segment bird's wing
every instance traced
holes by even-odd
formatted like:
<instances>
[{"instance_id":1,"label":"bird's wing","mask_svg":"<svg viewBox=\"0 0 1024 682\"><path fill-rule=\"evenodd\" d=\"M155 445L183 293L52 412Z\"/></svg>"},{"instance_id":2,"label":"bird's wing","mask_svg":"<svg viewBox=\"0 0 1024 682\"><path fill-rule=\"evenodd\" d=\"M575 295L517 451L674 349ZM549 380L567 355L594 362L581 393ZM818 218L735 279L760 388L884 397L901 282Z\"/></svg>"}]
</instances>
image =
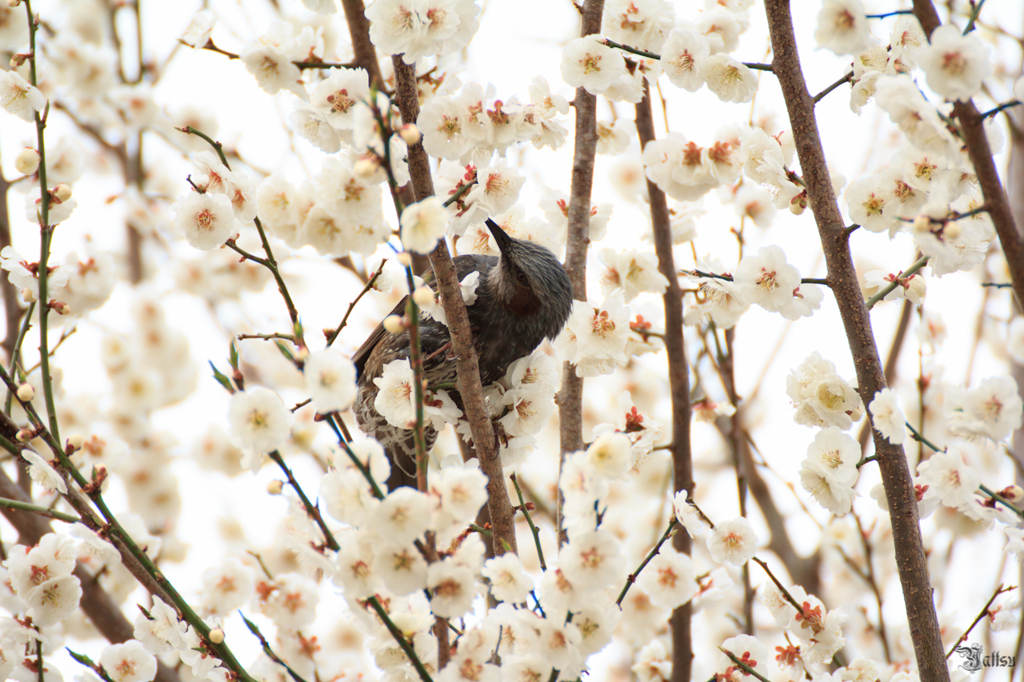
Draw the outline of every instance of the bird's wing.
<instances>
[{"instance_id":1,"label":"bird's wing","mask_svg":"<svg viewBox=\"0 0 1024 682\"><path fill-rule=\"evenodd\" d=\"M494 266L498 259L492 256L481 256L473 254L456 256L453 260L457 276L460 280L475 270L487 270ZM356 367L357 376L361 376L368 359L374 349L387 333L380 323L373 331L351 358ZM405 312L408 296L403 298L388 315L401 315ZM423 274L424 283L436 290L437 286L432 269Z\"/></svg>"},{"instance_id":2,"label":"bird's wing","mask_svg":"<svg viewBox=\"0 0 1024 682\"><path fill-rule=\"evenodd\" d=\"M352 356L351 360L355 364L357 376L361 376L367 360L374 349L377 345L388 333L383 327L383 323L379 323L360 347ZM388 315L399 315L404 314L408 297L404 297L393 309Z\"/></svg>"}]
</instances>

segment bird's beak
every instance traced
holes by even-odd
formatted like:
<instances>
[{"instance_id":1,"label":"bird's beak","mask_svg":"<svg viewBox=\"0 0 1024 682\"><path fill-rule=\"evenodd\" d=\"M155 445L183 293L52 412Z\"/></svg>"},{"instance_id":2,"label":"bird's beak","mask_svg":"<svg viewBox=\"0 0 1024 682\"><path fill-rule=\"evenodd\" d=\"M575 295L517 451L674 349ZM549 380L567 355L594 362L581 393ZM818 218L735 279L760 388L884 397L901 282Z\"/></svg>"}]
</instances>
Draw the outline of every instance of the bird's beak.
<instances>
[{"instance_id":1,"label":"bird's beak","mask_svg":"<svg viewBox=\"0 0 1024 682\"><path fill-rule=\"evenodd\" d=\"M491 219L486 219L486 223L497 244L500 251L504 254L508 252L508 250L512 243L512 238L507 235L498 224Z\"/></svg>"}]
</instances>

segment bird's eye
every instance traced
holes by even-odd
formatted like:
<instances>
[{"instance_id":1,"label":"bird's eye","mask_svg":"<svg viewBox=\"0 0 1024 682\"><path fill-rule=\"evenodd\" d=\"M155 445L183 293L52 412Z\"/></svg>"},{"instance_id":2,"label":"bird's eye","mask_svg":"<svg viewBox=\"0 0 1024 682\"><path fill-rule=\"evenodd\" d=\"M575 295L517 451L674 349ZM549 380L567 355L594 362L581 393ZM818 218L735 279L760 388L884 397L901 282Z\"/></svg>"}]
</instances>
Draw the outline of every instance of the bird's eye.
<instances>
[{"instance_id":1,"label":"bird's eye","mask_svg":"<svg viewBox=\"0 0 1024 682\"><path fill-rule=\"evenodd\" d=\"M517 280L520 284L524 285L528 285L529 281L524 272L518 270L517 275Z\"/></svg>"}]
</instances>

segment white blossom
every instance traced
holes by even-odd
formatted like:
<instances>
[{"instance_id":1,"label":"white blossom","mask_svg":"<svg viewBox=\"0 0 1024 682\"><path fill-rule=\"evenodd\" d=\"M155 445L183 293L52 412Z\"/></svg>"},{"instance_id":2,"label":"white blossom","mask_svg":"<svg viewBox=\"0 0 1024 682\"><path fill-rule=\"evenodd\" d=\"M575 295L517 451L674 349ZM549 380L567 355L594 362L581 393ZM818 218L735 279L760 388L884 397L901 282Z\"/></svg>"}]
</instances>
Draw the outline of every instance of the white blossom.
<instances>
[{"instance_id":1,"label":"white blossom","mask_svg":"<svg viewBox=\"0 0 1024 682\"><path fill-rule=\"evenodd\" d=\"M594 95L602 94L621 76L626 73L625 61L619 50L604 45L599 35L589 35L570 41L564 49L560 68L563 80L572 87L582 87Z\"/></svg>"},{"instance_id":2,"label":"white blossom","mask_svg":"<svg viewBox=\"0 0 1024 682\"><path fill-rule=\"evenodd\" d=\"M156 678L157 666L157 661L155 656L144 648L142 643L135 639L119 644L113 644L104 648L99 659L99 663L113 682L149 682Z\"/></svg>"},{"instance_id":3,"label":"white blossom","mask_svg":"<svg viewBox=\"0 0 1024 682\"><path fill-rule=\"evenodd\" d=\"M852 485L836 479L830 470L818 460L807 458L802 464L799 474L802 487L809 492L824 507L834 514L841 515L850 511L852 507L852 500L856 493Z\"/></svg>"},{"instance_id":4,"label":"white blossom","mask_svg":"<svg viewBox=\"0 0 1024 682\"><path fill-rule=\"evenodd\" d=\"M571 535L569 543L563 547L560 556L560 567L569 581L579 588L586 589L602 589L623 578L625 567L625 559L618 542L608 530L600 529L576 533Z\"/></svg>"},{"instance_id":5,"label":"white blossom","mask_svg":"<svg viewBox=\"0 0 1024 682\"><path fill-rule=\"evenodd\" d=\"M783 250L777 246L767 246L760 249L757 256L747 255L741 259L734 273L734 281L742 287L744 297L770 311L779 311L792 301L794 291L800 286L801 278L796 268L787 263Z\"/></svg>"},{"instance_id":6,"label":"white blossom","mask_svg":"<svg viewBox=\"0 0 1024 682\"><path fill-rule=\"evenodd\" d=\"M217 20L216 14L208 9L197 11L179 40L185 44L189 45L198 50L203 48L210 39Z\"/></svg>"},{"instance_id":7,"label":"white blossom","mask_svg":"<svg viewBox=\"0 0 1024 682\"><path fill-rule=\"evenodd\" d=\"M618 432L613 432L598 436L586 451L587 462L598 476L609 479L619 478L629 470L631 463L631 453L632 443L626 434Z\"/></svg>"},{"instance_id":8,"label":"white blossom","mask_svg":"<svg viewBox=\"0 0 1024 682\"><path fill-rule=\"evenodd\" d=\"M696 92L704 83L704 74L705 64L710 55L710 48L707 40L701 33L690 29L676 28L671 31L662 50L662 62L666 74L673 84L690 92Z\"/></svg>"},{"instance_id":9,"label":"white blossom","mask_svg":"<svg viewBox=\"0 0 1024 682\"><path fill-rule=\"evenodd\" d=\"M410 428L415 422L416 416L415 412L414 375L408 359L391 361L384 365L382 376L372 379L379 389L374 401L374 407L377 412L386 419L389 424L402 428Z\"/></svg>"},{"instance_id":10,"label":"white blossom","mask_svg":"<svg viewBox=\"0 0 1024 682\"><path fill-rule=\"evenodd\" d=\"M458 618L470 610L476 591L474 576L471 570L447 559L431 564L427 569L427 588L432 591L431 602L431 609L435 615L444 618Z\"/></svg>"},{"instance_id":11,"label":"white blossom","mask_svg":"<svg viewBox=\"0 0 1024 682\"><path fill-rule=\"evenodd\" d=\"M231 201L226 195L209 192L204 193L190 192L175 205L175 226L189 244L195 248L208 251L221 245L238 231L240 226L235 215Z\"/></svg>"},{"instance_id":12,"label":"white blossom","mask_svg":"<svg viewBox=\"0 0 1024 682\"><path fill-rule=\"evenodd\" d=\"M925 73L928 85L935 92L950 100L968 100L980 91L983 79L988 76L992 68L989 59L988 50L973 32L965 35L955 25L947 23L935 29L930 36L930 44L921 49L918 57L920 65Z\"/></svg>"},{"instance_id":13,"label":"white blossom","mask_svg":"<svg viewBox=\"0 0 1024 682\"><path fill-rule=\"evenodd\" d=\"M0 106L9 113L28 122L34 121L34 116L36 112L42 111L46 104L46 97L35 87L30 84L16 71L6 71L0 70Z\"/></svg>"},{"instance_id":14,"label":"white blossom","mask_svg":"<svg viewBox=\"0 0 1024 682\"><path fill-rule=\"evenodd\" d=\"M269 389L257 386L235 394L231 398L228 415L231 438L236 447L251 450L259 454L268 453L279 448L285 441L289 434L293 417L277 394Z\"/></svg>"},{"instance_id":15,"label":"white blossom","mask_svg":"<svg viewBox=\"0 0 1024 682\"><path fill-rule=\"evenodd\" d=\"M822 7L818 15L815 38L819 45L840 55L861 53L869 48L872 42L865 10L860 0L823 0Z\"/></svg>"},{"instance_id":16,"label":"white blossom","mask_svg":"<svg viewBox=\"0 0 1024 682\"><path fill-rule=\"evenodd\" d=\"M889 388L884 388L877 392L874 398L868 406L872 416L872 423L875 429L881 433L891 444L899 445L906 441L905 417L896 400L895 393Z\"/></svg>"},{"instance_id":17,"label":"white blossom","mask_svg":"<svg viewBox=\"0 0 1024 682\"><path fill-rule=\"evenodd\" d=\"M637 580L637 586L646 592L660 604L673 609L690 601L698 592L693 563L689 556L676 551L670 547L663 547L661 551L643 570Z\"/></svg>"},{"instance_id":18,"label":"white blossom","mask_svg":"<svg viewBox=\"0 0 1024 682\"><path fill-rule=\"evenodd\" d=\"M303 371L307 391L318 413L324 414L348 409L354 401L356 392L356 373L354 364L331 346L321 351L310 353L304 362Z\"/></svg>"},{"instance_id":19,"label":"white blossom","mask_svg":"<svg viewBox=\"0 0 1024 682\"><path fill-rule=\"evenodd\" d=\"M235 557L228 557L219 565L205 570L202 575L203 586L202 593L203 607L206 614L225 617L250 600L255 586L255 577L252 569L244 565Z\"/></svg>"},{"instance_id":20,"label":"white blossom","mask_svg":"<svg viewBox=\"0 0 1024 682\"><path fill-rule=\"evenodd\" d=\"M58 491L63 494L67 494L67 487L65 481L49 463L34 451L27 449L22 449L21 456L28 465L28 472L33 481L40 485L45 489L49 491Z\"/></svg>"},{"instance_id":21,"label":"white blossom","mask_svg":"<svg viewBox=\"0 0 1024 682\"><path fill-rule=\"evenodd\" d=\"M485 561L481 574L490 581L490 589L495 598L504 602L515 603L524 602L533 588L533 580L524 573L518 555L509 552L497 557Z\"/></svg>"},{"instance_id":22,"label":"white blossom","mask_svg":"<svg viewBox=\"0 0 1024 682\"><path fill-rule=\"evenodd\" d=\"M1010 376L988 377L974 390L959 389L948 391L946 397L946 414L950 431L969 436L983 436L996 441L1002 440L1011 434L1013 430L1020 427L1024 405L1018 393L1016 381Z\"/></svg>"},{"instance_id":23,"label":"white blossom","mask_svg":"<svg viewBox=\"0 0 1024 682\"><path fill-rule=\"evenodd\" d=\"M717 562L725 562L737 566L742 566L757 550L757 538L749 521L743 517L736 518L717 524L707 540L707 546L712 558Z\"/></svg>"},{"instance_id":24,"label":"white blossom","mask_svg":"<svg viewBox=\"0 0 1024 682\"><path fill-rule=\"evenodd\" d=\"M431 252L436 246L439 240L443 239L445 229L447 225L447 214L440 197L432 196L410 205L403 210L400 221L401 225L401 235L403 246L408 250L423 254Z\"/></svg>"},{"instance_id":25,"label":"white blossom","mask_svg":"<svg viewBox=\"0 0 1024 682\"><path fill-rule=\"evenodd\" d=\"M962 508L971 502L980 484L980 476L976 469L967 465L958 451L951 450L944 452L936 452L918 465L917 470L921 477L938 496L943 505L953 508Z\"/></svg>"},{"instance_id":26,"label":"white blossom","mask_svg":"<svg viewBox=\"0 0 1024 682\"><path fill-rule=\"evenodd\" d=\"M743 103L751 101L757 89L757 80L750 68L724 53L717 53L710 56L705 62L704 77L707 87L723 102Z\"/></svg>"},{"instance_id":27,"label":"white blossom","mask_svg":"<svg viewBox=\"0 0 1024 682\"><path fill-rule=\"evenodd\" d=\"M405 545L421 537L429 527L433 503L427 495L417 490L407 487L400 487L387 495L373 511L372 527L389 543Z\"/></svg>"}]
</instances>

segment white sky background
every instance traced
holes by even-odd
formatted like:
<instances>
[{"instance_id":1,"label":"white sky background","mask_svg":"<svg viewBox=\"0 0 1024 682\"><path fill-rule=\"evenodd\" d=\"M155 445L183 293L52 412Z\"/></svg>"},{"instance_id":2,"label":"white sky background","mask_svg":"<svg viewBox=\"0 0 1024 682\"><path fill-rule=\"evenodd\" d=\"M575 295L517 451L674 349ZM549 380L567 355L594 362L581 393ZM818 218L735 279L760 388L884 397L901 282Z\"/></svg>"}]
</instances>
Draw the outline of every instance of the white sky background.
<instances>
[{"instance_id":1,"label":"white sky background","mask_svg":"<svg viewBox=\"0 0 1024 682\"><path fill-rule=\"evenodd\" d=\"M190 401L154 414L155 423L179 438L182 458L176 469L186 501L178 537L193 548L187 563L166 565L167 573L187 597L197 584L199 571L233 550L209 535L217 518L240 520L252 546L266 547L285 508L283 498L269 498L263 491L276 469L232 479L201 471L187 459L190 443L213 420L225 425L227 395L214 386L206 360L226 369L227 337L207 307L194 299L173 293L165 298L167 315L188 332L194 360L199 364L200 390ZM157 102L170 108L189 102L214 112L220 127L215 136L259 169L281 169L296 186L319 168L325 155L300 138L288 138L281 127L296 99L291 95L266 96L240 62L212 53L181 48L156 90ZM466 51L468 66L461 80L494 85L498 98L528 100L527 85L536 74L546 76L554 91L572 98L559 73L561 46L578 34L578 16L568 0L492 0L484 5L480 30ZM816 431L795 424L785 388L785 375L815 349L838 366L840 375L853 378L853 366L832 296L827 291L820 312L796 323L766 376L749 419L764 418L754 428L754 438L773 467L790 483ZM842 86L817 106L818 122L830 164L850 181L884 165L895 148L888 118L871 105L860 118L849 110L849 86ZM789 128L775 77L764 72L754 105L723 104L705 88L693 94L678 90L662 78L670 128L701 144L710 141L723 122L772 119L771 132ZM310 250L306 258L283 266L314 350L323 344L319 329L336 325L357 288L353 277L317 260ZM981 294L979 270L928 280L927 306L941 310L950 335L937 358L950 382L963 380ZM121 190L119 179L87 176L74 187L79 209L56 233L53 249L59 258L80 246L87 233L100 245L119 250L123 236L118 203L107 206L104 200ZM111 302L62 347L56 363L65 370L65 387L72 395L108 383L97 357L99 327L125 331L129 289L120 285ZM769 233L749 224L744 229L747 251L777 243L806 278L826 275L811 211L797 217L781 212ZM736 331L737 387L741 395L750 395L770 352L789 323L754 307L742 319ZM536 205L545 185L569 192L572 139L558 152L524 147L509 153L511 164L522 160L527 181L520 199L530 217L542 215ZM819 2L794 0L796 28L808 90L814 94L841 76L848 61L816 47L812 38ZM649 219L615 191L608 173L623 157L598 157L594 200L615 204L607 239L591 251L607 245L636 246L638 234L649 229ZM272 16L262 1L210 3L221 17L213 36L219 46L237 53L266 28ZM147 2L143 6L146 55L162 62L200 4L188 2ZM703 479L701 461L718 461L727 456L716 434L700 425L693 433L699 496L724 518L737 512L732 478ZM959 598L939 611L957 629L967 625L988 597L1001 567L987 564L947 578ZM711 254L734 268L738 252L729 228L739 227L739 218L712 193L704 200L708 214L698 221L697 254ZM244 306L221 304L218 311L225 319L247 321L253 332L287 331L285 309L272 283L261 297L247 296ZM860 267L869 263L894 272L913 263L913 245L906 235L893 241L861 230L851 239ZM339 342L345 351L354 350L395 300L373 293L361 303ZM146 141L147 166L157 158L169 192L185 193L188 162L152 134ZM768 39L761 3L751 11L751 25L734 56L748 62L768 61ZM615 398L624 387L624 377L620 374L587 381L587 403L610 422ZM0 128L0 146L9 178L15 149L30 141L31 128L7 116ZM989 2L982 17L1018 34L1024 25L1020 2ZM38 252L36 231L24 222L20 195L11 196L15 247L30 257ZM897 304L881 304L871 314L883 360L900 310ZM666 393L635 388L637 406L669 424ZM794 542L807 553L816 546L819 530L802 514L791 526ZM1007 40L992 50L997 69L1017 72L1021 53ZM257 650L250 635L232 626L227 640L243 662L251 661ZM1006 369L982 346L973 369L973 382ZM165 254L153 250L154 289L162 292L173 286ZM917 376L916 340L906 341L900 368L901 378ZM316 494L315 469L300 458L291 458L312 496ZM590 301L600 303L599 263L589 260ZM865 495L878 476L872 471L859 484L858 510L872 503ZM703 2L674 2L679 22L698 12ZM653 377L664 376L664 354L643 361ZM875 37L885 41L895 18L873 22ZM542 444L535 458L555 458L557 435ZM893 619L904 619L898 593L886 594ZM635 312L660 320L658 297ZM797 511L796 502L775 484L779 506ZM997 102L1011 98L1007 84L992 79ZM999 292L992 310L1006 317L1008 293ZM980 541L969 546L999 558L998 545ZM348 40L342 13L331 24L344 44ZM46 139L51 145L63 127L56 113ZM678 266L693 267L688 246L677 251ZM35 7L45 20L57 3L39 0ZM705 367L708 392L721 399L720 387ZM252 357L266 342L243 341L241 348ZM870 2L869 12L892 11L897 3ZM285 10L308 16L296 0L281 0ZM632 105L616 104L616 116L633 118ZM609 103L601 98L598 118L611 118ZM303 398L297 392L284 396L288 405ZM664 123L656 105L655 120L661 135ZM175 243L174 253L189 253L189 247ZM824 522L828 515L815 508L813 517ZM755 584L763 580L758 569L752 568ZM573 130L572 113L564 125Z\"/></svg>"}]
</instances>

